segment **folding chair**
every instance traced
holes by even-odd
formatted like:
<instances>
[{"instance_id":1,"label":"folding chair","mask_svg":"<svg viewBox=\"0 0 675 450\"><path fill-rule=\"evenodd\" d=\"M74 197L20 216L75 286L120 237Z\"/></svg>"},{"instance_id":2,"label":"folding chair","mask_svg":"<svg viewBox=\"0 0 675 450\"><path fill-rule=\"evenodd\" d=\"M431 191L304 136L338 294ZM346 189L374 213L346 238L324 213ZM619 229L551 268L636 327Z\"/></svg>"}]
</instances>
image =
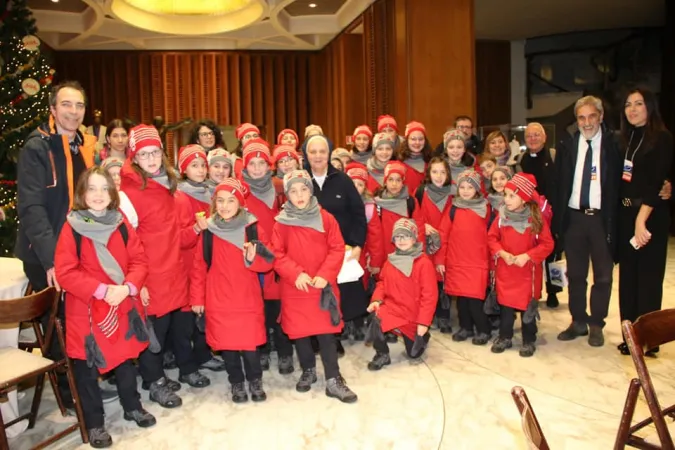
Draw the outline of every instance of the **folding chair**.
<instances>
[{"instance_id":1,"label":"folding chair","mask_svg":"<svg viewBox=\"0 0 675 450\"><path fill-rule=\"evenodd\" d=\"M531 449L540 450L551 450L544 436L543 432L526 394L523 388L519 386L514 386L510 392L521 416L521 424L525 436Z\"/></svg>"},{"instance_id":2,"label":"folding chair","mask_svg":"<svg viewBox=\"0 0 675 450\"><path fill-rule=\"evenodd\" d=\"M643 449L652 449L675 450L673 442L669 428L675 426L674 422L665 423L665 415L675 420L675 405L662 409L655 392L649 371L646 365L644 351L648 350L675 340L675 309L669 309L649 313L639 317L634 323L627 321L622 321L622 330L637 372L637 377L630 381L629 387L614 448L623 449L627 446ZM631 426L640 390L644 393L651 416ZM643 438L634 434L650 424L654 425L656 429L656 434Z\"/></svg>"},{"instance_id":3,"label":"folding chair","mask_svg":"<svg viewBox=\"0 0 675 450\"><path fill-rule=\"evenodd\" d=\"M84 423L80 401L75 384L70 361L67 357L56 361L16 348L0 348L0 395L4 394L22 382L36 379L35 390L30 411L3 425L2 417L0 412L0 448L8 448L7 438L5 428L25 419L29 419L29 429L34 427L37 418L43 390L45 373L49 376L52 386L56 387L56 374L58 370L65 370L75 405L77 422L60 432L37 444L34 448L42 448L58 440L79 429L83 443L88 443L88 437ZM50 310L56 311L60 295L54 288L48 288L40 292L16 299L0 301L0 324L31 321L42 355L48 354L47 350L52 339L57 339L65 354L65 341L61 322L52 315L45 333L41 329L38 318ZM62 415L67 415L58 389L53 389Z\"/></svg>"}]
</instances>

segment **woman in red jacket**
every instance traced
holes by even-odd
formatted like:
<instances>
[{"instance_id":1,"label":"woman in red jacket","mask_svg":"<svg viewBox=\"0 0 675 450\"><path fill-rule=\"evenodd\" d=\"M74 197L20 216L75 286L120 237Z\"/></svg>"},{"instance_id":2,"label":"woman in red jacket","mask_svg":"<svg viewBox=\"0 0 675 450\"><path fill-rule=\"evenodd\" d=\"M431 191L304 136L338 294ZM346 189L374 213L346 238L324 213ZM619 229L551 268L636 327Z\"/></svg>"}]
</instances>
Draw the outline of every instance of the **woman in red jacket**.
<instances>
[{"instance_id":1,"label":"woman in red jacket","mask_svg":"<svg viewBox=\"0 0 675 450\"><path fill-rule=\"evenodd\" d=\"M372 195L384 187L385 179L385 167L392 159L394 155L394 142L386 135L378 132L373 139L373 147L372 156L367 160L366 165L369 174L369 178L367 184L367 188Z\"/></svg>"},{"instance_id":2,"label":"woman in red jacket","mask_svg":"<svg viewBox=\"0 0 675 450\"><path fill-rule=\"evenodd\" d=\"M405 139L400 145L398 160L403 162L406 166L406 183L410 193L415 193L424 180L427 166L432 156L432 148L427 139L425 126L421 122L412 121L406 125L405 134Z\"/></svg>"},{"instance_id":3,"label":"woman in red jacket","mask_svg":"<svg viewBox=\"0 0 675 450\"><path fill-rule=\"evenodd\" d=\"M424 184L420 186L415 195L417 199L421 199L420 207L424 218L426 239L439 244L441 239L439 232L443 217L447 217L452 203L450 169L446 160L441 157L433 157L428 165ZM440 332L446 334L452 333L451 323L451 311L450 298L443 291L443 283L444 277L437 272L439 299L436 308L435 316Z\"/></svg>"},{"instance_id":4,"label":"woman in red jacket","mask_svg":"<svg viewBox=\"0 0 675 450\"><path fill-rule=\"evenodd\" d=\"M425 230L426 224L420 206L414 196L409 192L405 182L406 167L403 163L396 161L391 161L386 165L384 173L384 187L375 197L375 202L378 207L378 211L381 218L383 231L382 238L385 254L395 251L395 247L392 240L392 232L394 224L399 218L410 218L414 219L419 230ZM424 232L420 231L418 234L418 240L425 246L425 237Z\"/></svg>"},{"instance_id":5,"label":"woman in red jacket","mask_svg":"<svg viewBox=\"0 0 675 450\"><path fill-rule=\"evenodd\" d=\"M360 256L359 262L364 270L363 282L364 288L368 291L371 274L374 278L380 271L384 262L385 255L382 243L382 227L380 218L377 213L377 207L374 202L372 197L366 188L368 174L364 166L358 163L352 163L347 166L346 173L352 180L364 203L366 215L367 227L366 241ZM363 317L353 321L351 333L356 341L361 341L365 338ZM344 340L350 333L346 324L346 329L342 336Z\"/></svg>"},{"instance_id":6,"label":"woman in red jacket","mask_svg":"<svg viewBox=\"0 0 675 450\"><path fill-rule=\"evenodd\" d=\"M147 329L143 320L143 306L137 296L139 287L143 286L148 272L148 264L140 241L134 230L118 210L119 200L112 178L101 167L92 167L81 176L76 187L73 210L69 214L58 239L55 255L55 270L61 286L66 292L65 302L66 316L66 353L73 361L73 369L91 445L96 448L111 447L112 439L105 429L103 405L97 380L100 373L114 371L125 420L134 421L141 427L150 427L156 423L155 418L142 407L136 385L136 369L132 362L148 345Z\"/></svg>"},{"instance_id":7,"label":"woman in red jacket","mask_svg":"<svg viewBox=\"0 0 675 450\"><path fill-rule=\"evenodd\" d=\"M125 192L138 215L137 233L143 245L149 264L149 272L144 286L140 290L140 298L150 302L147 312L162 349L156 354L147 349L139 356L139 368L143 381L142 387L150 390L150 399L167 408L174 408L182 405L182 399L174 392L180 389L180 383L166 378L163 368L163 351L169 332L179 335L184 332L172 324L172 316L188 303L187 285L180 253L180 233L174 195L177 185L177 178L162 149L162 143L156 128L146 125L138 125L131 130L129 142L130 154L121 171L121 190Z\"/></svg>"},{"instance_id":8,"label":"woman in red jacket","mask_svg":"<svg viewBox=\"0 0 675 450\"><path fill-rule=\"evenodd\" d=\"M542 216L537 202L536 181L531 174L518 173L506 184L504 202L499 214L499 218L491 226L488 238L491 253L499 257L496 268L496 281L497 297L500 308L500 321L499 336L492 346L492 352L501 353L512 346L513 329L516 310L521 312L523 344L519 354L523 357L529 357L534 354L537 329L535 316L538 302L541 296L542 278L542 263L553 250L554 244L549 228Z\"/></svg>"},{"instance_id":9,"label":"woman in red jacket","mask_svg":"<svg viewBox=\"0 0 675 450\"><path fill-rule=\"evenodd\" d=\"M488 282L489 254L487 242L487 224L489 217L489 206L486 199L480 194L481 176L477 172L470 170L458 176L458 196L453 199L453 203L447 215L443 217L440 228L441 242L441 250L435 255L437 270L446 277L444 287L446 294L458 296L457 304L460 328L453 336L454 341L460 342L472 337L473 345L486 345L490 337L490 324L483 308ZM474 327L478 333L474 335Z\"/></svg>"},{"instance_id":10,"label":"woman in red jacket","mask_svg":"<svg viewBox=\"0 0 675 450\"><path fill-rule=\"evenodd\" d=\"M272 179L273 175L269 146L264 140L257 138L248 141L244 144L243 155L244 169L242 173L242 179L246 183L251 194L247 201L247 208L257 219L261 228L267 235L271 237L276 217L281 207ZM281 309L280 300L280 289L276 274L271 266L261 281L265 303L266 330L273 330L273 338L268 336L267 343L260 350L261 364L263 371L269 370L270 364L270 351L269 340L274 340L278 356L278 369L280 374L289 374L294 371L293 362L293 348L290 341L281 328L278 321Z\"/></svg>"},{"instance_id":11,"label":"woman in red jacket","mask_svg":"<svg viewBox=\"0 0 675 450\"><path fill-rule=\"evenodd\" d=\"M303 372L296 386L297 392L308 392L317 380L316 361L310 338L315 335L318 341L326 379L326 395L348 403L354 403L358 398L347 386L339 371L336 334L342 332L343 324L340 315L339 294L337 279L345 256L345 244L336 219L320 207L313 193L312 177L305 170L291 172L284 177L285 192L288 200L278 216L273 231L272 246L276 258L275 268L281 279L281 326L291 339L295 340L296 349Z\"/></svg>"},{"instance_id":12,"label":"woman in red jacket","mask_svg":"<svg viewBox=\"0 0 675 450\"><path fill-rule=\"evenodd\" d=\"M372 147L373 133L371 129L368 125L361 125L356 127L352 136L353 142L351 153L352 160L365 166L371 157L373 148Z\"/></svg>"},{"instance_id":13,"label":"woman in red jacket","mask_svg":"<svg viewBox=\"0 0 675 450\"><path fill-rule=\"evenodd\" d=\"M382 333L395 331L403 337L407 355L412 358L420 358L430 337L429 328L432 321L438 297L438 290L432 261L424 253L421 243L417 242L418 231L414 221L409 219L399 219L395 224L392 233L396 248L395 252L391 253L384 265L368 311L375 312L379 319ZM390 364L389 348L385 339L375 339L373 343L376 353L372 361L368 363L368 369L372 371L380 370L384 365ZM415 341L422 337L424 345L415 349Z\"/></svg>"},{"instance_id":14,"label":"woman in red jacket","mask_svg":"<svg viewBox=\"0 0 675 450\"><path fill-rule=\"evenodd\" d=\"M199 234L207 228L206 219L209 214L212 189L207 181L208 168L206 151L197 143L180 148L178 164L182 179L179 183L175 197L181 237L181 256L184 268L183 276L187 278L188 290L190 282L190 276ZM183 346L182 351L174 352L184 357L191 356L187 361L175 360L181 375L195 373L191 378L193 387L202 387L209 379L196 371L197 367L218 372L225 370L224 362L214 357L206 342L205 335L195 325L195 317L189 305L182 307L180 313L176 313L175 319L179 321L179 327L185 330L185 334L166 344L172 350L179 346ZM184 338L189 335L191 339Z\"/></svg>"},{"instance_id":15,"label":"woman in red jacket","mask_svg":"<svg viewBox=\"0 0 675 450\"><path fill-rule=\"evenodd\" d=\"M211 216L207 221L207 229L200 237L191 273L190 298L193 311L198 314L204 314L207 343L216 351L220 351L225 362L231 386L232 400L236 403L243 403L248 401L244 380L248 381L252 401L257 402L266 400L266 394L263 389L261 361L256 348L266 342L266 328L262 294L257 274L267 272L272 268L273 256L270 251L266 233L258 222L256 217L245 209L245 189L238 180L229 178L216 187L211 206ZM249 241L249 227L255 227L257 234L256 242ZM205 246L203 240L210 239L210 246ZM210 254L205 255L205 250L200 249L210 248ZM242 368L242 357L244 362L245 374Z\"/></svg>"}]
</instances>

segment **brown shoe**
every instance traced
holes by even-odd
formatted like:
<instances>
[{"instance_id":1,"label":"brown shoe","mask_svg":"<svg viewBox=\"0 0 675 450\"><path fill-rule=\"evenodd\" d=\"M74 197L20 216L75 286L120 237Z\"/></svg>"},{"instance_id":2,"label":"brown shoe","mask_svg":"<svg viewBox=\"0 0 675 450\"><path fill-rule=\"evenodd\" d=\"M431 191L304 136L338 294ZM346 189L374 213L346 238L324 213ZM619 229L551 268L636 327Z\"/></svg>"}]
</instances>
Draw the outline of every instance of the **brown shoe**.
<instances>
[{"instance_id":1,"label":"brown shoe","mask_svg":"<svg viewBox=\"0 0 675 450\"><path fill-rule=\"evenodd\" d=\"M583 323L576 322L572 322L569 327L558 335L557 339L561 341L570 341L575 339L581 336L585 336L589 334L587 325Z\"/></svg>"},{"instance_id":2,"label":"brown shoe","mask_svg":"<svg viewBox=\"0 0 675 450\"><path fill-rule=\"evenodd\" d=\"M589 345L593 347L600 347L604 345L604 337L602 327L596 325L592 325L589 327L590 331L588 341Z\"/></svg>"}]
</instances>

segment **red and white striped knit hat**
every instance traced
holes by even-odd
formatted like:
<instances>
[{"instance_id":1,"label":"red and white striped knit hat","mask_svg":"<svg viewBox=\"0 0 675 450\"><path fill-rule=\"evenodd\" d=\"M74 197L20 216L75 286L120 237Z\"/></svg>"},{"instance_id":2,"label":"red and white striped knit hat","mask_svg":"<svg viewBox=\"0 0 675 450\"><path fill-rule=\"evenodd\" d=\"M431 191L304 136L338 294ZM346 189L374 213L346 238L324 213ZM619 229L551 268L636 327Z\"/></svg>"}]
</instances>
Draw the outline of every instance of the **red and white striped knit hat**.
<instances>
[{"instance_id":1,"label":"red and white striped knit hat","mask_svg":"<svg viewBox=\"0 0 675 450\"><path fill-rule=\"evenodd\" d=\"M353 180L357 179L367 183L368 179L368 174L366 166L360 163L356 162L352 162L346 166L345 171L348 176Z\"/></svg>"},{"instance_id":2,"label":"red and white striped knit hat","mask_svg":"<svg viewBox=\"0 0 675 450\"><path fill-rule=\"evenodd\" d=\"M274 148L273 155L273 163L276 165L282 159L286 157L290 157L294 158L299 163L299 156L295 148L289 145L278 145Z\"/></svg>"},{"instance_id":3,"label":"red and white striped knit hat","mask_svg":"<svg viewBox=\"0 0 675 450\"><path fill-rule=\"evenodd\" d=\"M505 189L510 189L525 202L529 202L531 200L537 195L536 191L537 183L535 178L533 175L526 173L517 173L509 180L505 186Z\"/></svg>"},{"instance_id":4,"label":"red and white striped knit hat","mask_svg":"<svg viewBox=\"0 0 675 450\"><path fill-rule=\"evenodd\" d=\"M386 184L388 177L392 174L399 174L404 182L405 180L406 166L402 162L396 161L391 161L386 164L384 171L384 183Z\"/></svg>"},{"instance_id":5,"label":"red and white striped knit hat","mask_svg":"<svg viewBox=\"0 0 675 450\"><path fill-rule=\"evenodd\" d=\"M382 132L385 127L389 126L393 129L398 133L398 128L397 123L394 117L390 115L382 115L378 117L377 124L377 128L378 132Z\"/></svg>"},{"instance_id":6,"label":"red and white striped knit hat","mask_svg":"<svg viewBox=\"0 0 675 450\"><path fill-rule=\"evenodd\" d=\"M132 158L141 150L147 147L157 147L161 149L163 148L162 142L157 129L153 126L142 124L134 127L130 130L128 145L130 158Z\"/></svg>"},{"instance_id":7,"label":"red and white striped knit hat","mask_svg":"<svg viewBox=\"0 0 675 450\"><path fill-rule=\"evenodd\" d=\"M372 140L373 136L373 132L369 126L364 124L357 127L355 129L353 133L353 139L355 140L358 135L364 135L370 140Z\"/></svg>"},{"instance_id":8,"label":"red and white striped knit hat","mask_svg":"<svg viewBox=\"0 0 675 450\"><path fill-rule=\"evenodd\" d=\"M241 124L236 128L235 133L237 140L241 141L246 134L250 132L254 132L260 135L260 131L257 126L254 125L250 123L245 123Z\"/></svg>"},{"instance_id":9,"label":"red and white striped knit hat","mask_svg":"<svg viewBox=\"0 0 675 450\"><path fill-rule=\"evenodd\" d=\"M408 138L411 133L415 131L419 131L422 132L426 137L426 129L424 125L420 122L414 121L412 121L406 125L405 133L404 135L406 139Z\"/></svg>"},{"instance_id":10,"label":"red and white striped knit hat","mask_svg":"<svg viewBox=\"0 0 675 450\"><path fill-rule=\"evenodd\" d=\"M206 152L202 146L197 144L192 144L180 148L179 153L179 169L181 174L185 173L187 168L191 162L197 159L203 159L208 166L207 156Z\"/></svg>"},{"instance_id":11,"label":"red and white striped knit hat","mask_svg":"<svg viewBox=\"0 0 675 450\"><path fill-rule=\"evenodd\" d=\"M268 165L271 165L271 157L269 148L269 144L264 140L260 138L256 138L248 141L244 144L243 149L243 163L245 168L252 158L256 157L264 159Z\"/></svg>"},{"instance_id":12,"label":"red and white striped knit hat","mask_svg":"<svg viewBox=\"0 0 675 450\"><path fill-rule=\"evenodd\" d=\"M241 182L235 178L226 178L216 186L213 196L216 197L218 192L223 191L228 192L235 196L239 202L241 207L244 207L246 204L246 199L249 195L249 191L248 187L245 183Z\"/></svg>"}]
</instances>

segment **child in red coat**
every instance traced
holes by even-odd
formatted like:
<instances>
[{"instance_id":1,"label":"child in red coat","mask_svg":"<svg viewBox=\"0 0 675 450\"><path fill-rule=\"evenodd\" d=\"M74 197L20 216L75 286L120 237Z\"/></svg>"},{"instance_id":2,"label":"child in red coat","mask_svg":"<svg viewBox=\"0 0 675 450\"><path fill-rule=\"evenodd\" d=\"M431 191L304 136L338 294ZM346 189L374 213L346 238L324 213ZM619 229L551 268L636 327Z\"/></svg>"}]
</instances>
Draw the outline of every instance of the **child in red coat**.
<instances>
[{"instance_id":1,"label":"child in red coat","mask_svg":"<svg viewBox=\"0 0 675 450\"><path fill-rule=\"evenodd\" d=\"M180 148L178 164L182 179L178 184L176 195L176 204L181 232L181 253L184 269L184 275L187 279L189 290L190 276L199 234L205 230L207 226L206 219L209 214L212 189L207 181L208 168L206 151L197 143ZM206 342L205 336L195 325L195 316L188 304L175 316L181 327L190 338L177 336L173 341L167 344L167 348L184 357L190 357L187 362L175 360L182 373L193 373L195 365L202 368L218 372L225 370L224 364L219 358L214 358ZM197 371L187 383L194 387L202 387L208 379ZM183 350L175 352L175 348L181 346Z\"/></svg>"},{"instance_id":2,"label":"child in red coat","mask_svg":"<svg viewBox=\"0 0 675 450\"><path fill-rule=\"evenodd\" d=\"M447 131L444 135L444 141L445 157L447 158L451 171L451 178L453 187L452 192L453 196L457 195L458 180L460 175L467 170L471 169L478 170L475 158L472 154L466 151L464 136L462 132L456 129ZM483 185L478 191L483 191Z\"/></svg>"},{"instance_id":3,"label":"child in red coat","mask_svg":"<svg viewBox=\"0 0 675 450\"><path fill-rule=\"evenodd\" d=\"M174 408L182 405L182 399L174 392L181 388L180 383L166 378L163 367L163 357L164 345L170 335L179 335L183 332L172 318L188 302L187 279L184 274L180 251L180 230L174 195L177 187L177 177L162 148L162 142L156 129L148 125L138 125L131 130L129 141L130 154L121 171L121 190L125 192L138 215L137 233L143 245L149 264L148 276L139 294L144 301L149 301L147 312L162 349L157 354L147 349L139 355L139 368L143 381L142 388L150 390L150 399L167 408Z\"/></svg>"},{"instance_id":4,"label":"child in red coat","mask_svg":"<svg viewBox=\"0 0 675 450\"><path fill-rule=\"evenodd\" d=\"M112 439L105 429L103 404L97 380L100 373L115 372L117 388L124 411L124 420L134 421L141 427L150 427L156 423L155 418L142 407L136 385L137 371L132 361L148 346L149 337L144 319L143 306L137 296L147 277L148 264L143 247L136 233L118 209L119 199L113 180L104 168L92 167L81 176L76 187L73 210L69 213L58 240L55 255L55 271L60 284L65 291L66 327L66 354L72 359L76 385L80 398L91 445L96 448L111 447Z\"/></svg>"},{"instance_id":5,"label":"child in red coat","mask_svg":"<svg viewBox=\"0 0 675 450\"><path fill-rule=\"evenodd\" d=\"M480 194L481 176L473 170L467 170L458 177L458 195L453 201L449 214L443 217L440 229L442 243L441 250L435 255L438 272L445 275L445 293L458 296L457 304L460 328L453 336L454 341L460 342L472 337L473 345L486 345L490 337L490 324L483 308L488 281L489 252L487 242L487 222L489 218L489 206L486 199Z\"/></svg>"},{"instance_id":6,"label":"child in red coat","mask_svg":"<svg viewBox=\"0 0 675 450\"><path fill-rule=\"evenodd\" d=\"M266 141L255 137L244 144L243 155L244 168L242 172L242 179L247 185L251 193L247 201L247 209L259 220L259 226L268 236L272 235L275 219L281 208L281 204L272 180L274 175L272 168L269 147ZM264 371L269 370L271 349L269 343L273 339L275 343L278 356L278 370L280 374L289 374L294 371L293 362L293 348L290 341L281 328L278 321L280 313L280 289L276 273L271 269L262 275L261 281L265 303L266 330L273 330L273 338L270 334L267 339L268 343L260 348L261 365Z\"/></svg>"},{"instance_id":7,"label":"child in red coat","mask_svg":"<svg viewBox=\"0 0 675 450\"><path fill-rule=\"evenodd\" d=\"M372 155L365 163L369 174L369 178L367 184L367 188L371 194L375 195L380 190L385 186L385 168L392 159L394 155L394 143L386 134L378 133L373 137L373 148ZM403 167L405 172L405 165Z\"/></svg>"},{"instance_id":8,"label":"child in red coat","mask_svg":"<svg viewBox=\"0 0 675 450\"><path fill-rule=\"evenodd\" d=\"M419 187L424 181L427 167L432 155L432 148L427 138L425 126L421 122L412 121L406 125L405 134L405 139L401 144L398 155L398 160L403 162L406 166L406 183L410 193L415 193Z\"/></svg>"},{"instance_id":9,"label":"child in red coat","mask_svg":"<svg viewBox=\"0 0 675 450\"><path fill-rule=\"evenodd\" d=\"M447 216L452 203L451 190L452 188L449 165L443 157L433 157L428 165L424 184L419 187L415 195L417 199L421 198L421 209L425 224L425 234L428 242L434 242L439 246L441 241L439 232L443 217ZM450 297L443 292L443 277L439 272L437 276L439 295L435 316L440 332L446 334L453 333L450 325L451 315Z\"/></svg>"},{"instance_id":10,"label":"child in red coat","mask_svg":"<svg viewBox=\"0 0 675 450\"><path fill-rule=\"evenodd\" d=\"M385 365L390 364L389 348L383 334L390 331L394 331L403 337L407 355L412 358L420 358L430 337L429 329L435 310L438 297L438 292L433 263L424 253L421 243L417 242L416 236L418 231L414 221L407 219L400 219L395 223L392 235L396 248L395 252L391 253L384 265L368 311L375 312L379 320L382 333L375 333L379 336L373 343L376 353L372 361L368 363L368 369L374 371L379 370Z\"/></svg>"},{"instance_id":11,"label":"child in red coat","mask_svg":"<svg viewBox=\"0 0 675 450\"><path fill-rule=\"evenodd\" d=\"M299 144L299 138L295 130L291 129L283 129L278 135L276 144L279 146L283 145L284 146L290 146L296 152Z\"/></svg>"},{"instance_id":12,"label":"child in red coat","mask_svg":"<svg viewBox=\"0 0 675 450\"><path fill-rule=\"evenodd\" d=\"M283 188L283 178L285 174L298 169L300 166L300 158L294 146L282 144L276 146L273 152L272 161L276 171L273 181L275 188L279 204L283 205L286 200ZM284 137L292 136L293 135L286 133Z\"/></svg>"},{"instance_id":13,"label":"child in red coat","mask_svg":"<svg viewBox=\"0 0 675 450\"><path fill-rule=\"evenodd\" d=\"M297 392L308 392L317 380L316 359L310 338L315 335L318 341L326 379L326 395L348 403L354 403L358 398L347 386L339 370L336 339L335 335L343 330L343 323L340 316L339 293L336 281L345 256L345 245L336 219L320 207L313 193L312 177L305 171L292 171L284 177L285 192L288 200L277 217L273 232L272 245L276 259L275 268L281 279L281 326L291 339L295 340L296 349L303 372L296 386Z\"/></svg>"},{"instance_id":14,"label":"child in red coat","mask_svg":"<svg viewBox=\"0 0 675 450\"><path fill-rule=\"evenodd\" d=\"M356 127L352 135L353 143L351 154L352 160L365 166L372 155L372 145L373 133L371 129L368 125L361 125Z\"/></svg>"},{"instance_id":15,"label":"child in red coat","mask_svg":"<svg viewBox=\"0 0 675 450\"><path fill-rule=\"evenodd\" d=\"M250 140L260 138L260 131L258 127L250 123L241 123L235 130L235 135L238 141L238 145L232 153L231 155L233 159L233 177L240 179L242 170L244 169L243 156L243 146Z\"/></svg>"},{"instance_id":16,"label":"child in red coat","mask_svg":"<svg viewBox=\"0 0 675 450\"><path fill-rule=\"evenodd\" d=\"M386 254L396 251L392 239L392 232L394 223L401 218L411 218L415 221L418 228L418 240L425 246L425 236L424 232L426 225L420 206L412 193L409 192L405 182L405 175L406 169L403 163L396 161L390 161L385 168L384 177L384 187L375 198L383 229L382 240Z\"/></svg>"},{"instance_id":17,"label":"child in red coat","mask_svg":"<svg viewBox=\"0 0 675 450\"><path fill-rule=\"evenodd\" d=\"M211 216L207 221L207 228L200 237L194 257L194 263L191 273L190 302L195 313L204 314L206 338L211 348L221 352L228 373L233 402L240 403L248 401L244 380L248 381L252 400L258 402L266 400L266 394L263 389L261 361L256 348L266 342L266 330L263 299L257 274L267 272L272 268L273 256L270 251L266 233L255 216L245 209L245 189L237 179L229 178L216 187L211 206ZM250 227L257 227L257 241L249 241ZM245 376L242 367L242 357L244 362Z\"/></svg>"},{"instance_id":18,"label":"child in red coat","mask_svg":"<svg viewBox=\"0 0 675 450\"><path fill-rule=\"evenodd\" d=\"M496 268L496 281L497 297L500 308L500 323L499 336L492 346L492 352L501 353L512 346L515 311L521 311L523 344L519 354L523 357L529 357L534 354L537 329L536 322L538 300L541 296L542 272L542 263L553 250L554 245L549 228L543 219L536 198L536 181L533 175L518 173L506 184L504 202L497 220L492 224L488 238L491 253L499 257Z\"/></svg>"}]
</instances>

